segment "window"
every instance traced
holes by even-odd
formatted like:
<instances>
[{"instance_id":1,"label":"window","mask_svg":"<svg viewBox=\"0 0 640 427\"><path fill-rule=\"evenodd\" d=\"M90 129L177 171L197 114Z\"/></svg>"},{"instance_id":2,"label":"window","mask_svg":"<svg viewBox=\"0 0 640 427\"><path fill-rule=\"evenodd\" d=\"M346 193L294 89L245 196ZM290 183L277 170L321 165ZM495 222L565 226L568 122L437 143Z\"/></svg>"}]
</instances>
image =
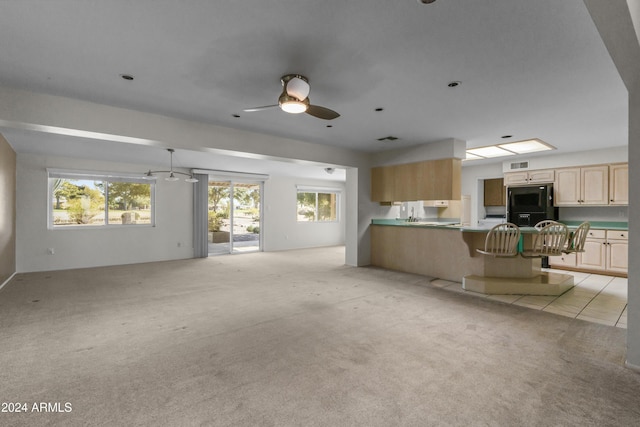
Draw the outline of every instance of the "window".
<instances>
[{"instance_id":1,"label":"window","mask_svg":"<svg viewBox=\"0 0 640 427\"><path fill-rule=\"evenodd\" d=\"M119 176L108 174L96 174L85 172L49 171L49 224L51 228L61 228L73 226L78 226L145 225L154 225L154 204L155 182L132 176Z\"/></svg>"},{"instance_id":2,"label":"window","mask_svg":"<svg viewBox=\"0 0 640 427\"><path fill-rule=\"evenodd\" d=\"M324 190L302 189L299 186L297 194L297 221L302 222L333 222L338 221L338 199L339 194L337 190Z\"/></svg>"}]
</instances>

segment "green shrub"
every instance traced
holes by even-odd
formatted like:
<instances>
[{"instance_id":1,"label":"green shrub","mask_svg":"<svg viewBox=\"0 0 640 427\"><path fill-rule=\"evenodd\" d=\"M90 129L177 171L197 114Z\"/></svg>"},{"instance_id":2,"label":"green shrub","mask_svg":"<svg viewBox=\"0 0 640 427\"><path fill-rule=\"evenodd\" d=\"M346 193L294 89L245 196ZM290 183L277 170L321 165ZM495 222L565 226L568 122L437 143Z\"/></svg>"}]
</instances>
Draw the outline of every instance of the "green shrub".
<instances>
[{"instance_id":1,"label":"green shrub","mask_svg":"<svg viewBox=\"0 0 640 427\"><path fill-rule=\"evenodd\" d=\"M72 221L77 224L90 224L95 216L97 216L104 207L103 201L97 200L84 196L73 199L67 203L69 216Z\"/></svg>"},{"instance_id":2,"label":"green shrub","mask_svg":"<svg viewBox=\"0 0 640 427\"><path fill-rule=\"evenodd\" d=\"M208 211L208 231L213 232L219 232L223 224L224 212Z\"/></svg>"}]
</instances>

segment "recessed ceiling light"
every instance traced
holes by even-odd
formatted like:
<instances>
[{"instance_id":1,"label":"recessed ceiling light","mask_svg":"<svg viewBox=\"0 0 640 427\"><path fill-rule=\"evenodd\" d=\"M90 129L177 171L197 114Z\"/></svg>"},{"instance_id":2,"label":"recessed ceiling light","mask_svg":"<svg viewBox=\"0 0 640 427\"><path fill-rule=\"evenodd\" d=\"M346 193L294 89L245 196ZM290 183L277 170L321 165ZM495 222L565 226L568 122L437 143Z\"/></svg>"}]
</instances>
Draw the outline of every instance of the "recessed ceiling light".
<instances>
[{"instance_id":1,"label":"recessed ceiling light","mask_svg":"<svg viewBox=\"0 0 640 427\"><path fill-rule=\"evenodd\" d=\"M127 74L122 74L120 75L122 79L130 81L134 80L134 76Z\"/></svg>"},{"instance_id":2,"label":"recessed ceiling light","mask_svg":"<svg viewBox=\"0 0 640 427\"><path fill-rule=\"evenodd\" d=\"M416 1L420 4L430 4L435 2L437 0L418 0Z\"/></svg>"},{"instance_id":3,"label":"recessed ceiling light","mask_svg":"<svg viewBox=\"0 0 640 427\"><path fill-rule=\"evenodd\" d=\"M513 138L512 137L512 135L504 135L500 137L503 139Z\"/></svg>"},{"instance_id":4,"label":"recessed ceiling light","mask_svg":"<svg viewBox=\"0 0 640 427\"><path fill-rule=\"evenodd\" d=\"M380 108L375 108L376 113L377 112L380 112L384 110L385 109L378 107Z\"/></svg>"},{"instance_id":5,"label":"recessed ceiling light","mask_svg":"<svg viewBox=\"0 0 640 427\"><path fill-rule=\"evenodd\" d=\"M535 138L528 140L520 141L497 145L501 148L519 154L527 153L552 150L556 148L554 147L540 140L540 139Z\"/></svg>"},{"instance_id":6,"label":"recessed ceiling light","mask_svg":"<svg viewBox=\"0 0 640 427\"><path fill-rule=\"evenodd\" d=\"M233 114L231 115L235 118L240 118L241 116L237 114Z\"/></svg>"},{"instance_id":7,"label":"recessed ceiling light","mask_svg":"<svg viewBox=\"0 0 640 427\"><path fill-rule=\"evenodd\" d=\"M326 125L327 128L331 128L334 126L330 125Z\"/></svg>"},{"instance_id":8,"label":"recessed ceiling light","mask_svg":"<svg viewBox=\"0 0 640 427\"><path fill-rule=\"evenodd\" d=\"M462 84L461 83L460 81L453 81L449 83L448 82L448 87L453 88L458 86Z\"/></svg>"}]
</instances>

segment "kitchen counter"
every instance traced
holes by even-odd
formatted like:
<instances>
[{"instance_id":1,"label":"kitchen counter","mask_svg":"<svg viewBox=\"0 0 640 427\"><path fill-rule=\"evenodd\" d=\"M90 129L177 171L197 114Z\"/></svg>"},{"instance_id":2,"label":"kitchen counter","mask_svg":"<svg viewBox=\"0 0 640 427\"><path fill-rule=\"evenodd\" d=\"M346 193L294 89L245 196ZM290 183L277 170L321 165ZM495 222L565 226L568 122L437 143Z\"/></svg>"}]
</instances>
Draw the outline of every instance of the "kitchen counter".
<instances>
[{"instance_id":1,"label":"kitchen counter","mask_svg":"<svg viewBox=\"0 0 640 427\"><path fill-rule=\"evenodd\" d=\"M485 239L490 228L468 227L450 223L408 222L401 220L373 220L371 228L371 261L372 265L394 270L420 274L428 276L463 283L464 289L489 294L560 295L573 286L573 276L561 274L541 272L541 258L524 258L519 256L506 258L481 255L476 249L484 247ZM532 227L522 227L524 247L529 247L533 234L538 231Z\"/></svg>"},{"instance_id":2,"label":"kitchen counter","mask_svg":"<svg viewBox=\"0 0 640 427\"><path fill-rule=\"evenodd\" d=\"M415 222L408 222L402 219L373 219L371 225L378 225L421 228L430 228L443 229L460 230L466 232L478 232L485 233L492 227L472 226L462 226L457 222L450 220L423 220ZM601 221L590 221L591 229L604 229L625 231L628 230L628 222ZM583 222L579 221L559 221L566 224L569 229L575 229ZM520 227L522 233L527 234L536 233L535 227Z\"/></svg>"}]
</instances>

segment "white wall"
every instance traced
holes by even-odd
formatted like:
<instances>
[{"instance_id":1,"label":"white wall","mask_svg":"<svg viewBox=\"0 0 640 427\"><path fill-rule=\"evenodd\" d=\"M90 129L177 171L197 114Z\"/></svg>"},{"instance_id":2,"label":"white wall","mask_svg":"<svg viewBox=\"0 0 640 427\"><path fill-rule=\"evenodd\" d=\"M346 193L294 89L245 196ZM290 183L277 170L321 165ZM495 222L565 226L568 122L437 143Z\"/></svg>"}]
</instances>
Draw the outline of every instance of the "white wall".
<instances>
[{"instance_id":1,"label":"white wall","mask_svg":"<svg viewBox=\"0 0 640 427\"><path fill-rule=\"evenodd\" d=\"M48 229L47 206L47 168L55 168L132 173L142 173L149 169L149 165L124 164L20 153L17 157L17 272L28 272L127 264L189 258L193 257L193 194L192 185L182 181L170 182L158 178L156 188L156 227L111 227L84 229ZM271 251L345 244L346 204L345 184L340 182L273 176L265 182L263 200L265 211L261 230L264 234L264 250ZM298 223L296 219L296 185L316 186L326 188L336 188L342 193L339 209L340 221L328 223ZM54 255L48 254L48 248L54 248Z\"/></svg>"},{"instance_id":2,"label":"white wall","mask_svg":"<svg viewBox=\"0 0 640 427\"><path fill-rule=\"evenodd\" d=\"M264 215L262 227L265 251L273 251L324 246L341 245L345 243L346 205L346 191L344 183L332 181L312 180L297 178L273 176L265 182L263 199ZM339 206L339 221L322 223L306 222L298 222L296 213L297 201L297 185L312 186L337 189L341 192Z\"/></svg>"},{"instance_id":3,"label":"white wall","mask_svg":"<svg viewBox=\"0 0 640 427\"><path fill-rule=\"evenodd\" d=\"M143 172L149 169L149 165L129 165L77 159L44 157L38 155L19 153L17 157L17 255L17 272L41 271L136 263L187 258L193 257L192 238L193 218L192 214L193 196L192 185L183 181L171 182L159 179L156 186L156 227L110 227L86 229L48 229L47 206L48 195L47 168L54 168L122 172ZM48 255L47 248L54 248L54 255Z\"/></svg>"},{"instance_id":4,"label":"white wall","mask_svg":"<svg viewBox=\"0 0 640 427\"><path fill-rule=\"evenodd\" d=\"M372 166L381 166L401 164L417 162L427 160L432 160L450 158L465 158L466 142L452 138L440 141L404 148L386 150L372 154Z\"/></svg>"},{"instance_id":5,"label":"white wall","mask_svg":"<svg viewBox=\"0 0 640 427\"><path fill-rule=\"evenodd\" d=\"M624 146L611 149L595 150L563 154L555 153L550 155L534 157L518 157L518 161L528 160L530 164L530 170L536 169L555 168L623 162L628 162L628 147ZM494 163L476 165L472 162L463 162L462 175L462 193L471 195L472 212L471 223L477 225L477 220L483 218L485 212L483 204L483 180L503 177L504 165L515 160L511 159ZM560 208L560 219L590 219L590 215L595 216L594 220L627 221L627 208L613 207L601 207L597 208Z\"/></svg>"}]
</instances>

